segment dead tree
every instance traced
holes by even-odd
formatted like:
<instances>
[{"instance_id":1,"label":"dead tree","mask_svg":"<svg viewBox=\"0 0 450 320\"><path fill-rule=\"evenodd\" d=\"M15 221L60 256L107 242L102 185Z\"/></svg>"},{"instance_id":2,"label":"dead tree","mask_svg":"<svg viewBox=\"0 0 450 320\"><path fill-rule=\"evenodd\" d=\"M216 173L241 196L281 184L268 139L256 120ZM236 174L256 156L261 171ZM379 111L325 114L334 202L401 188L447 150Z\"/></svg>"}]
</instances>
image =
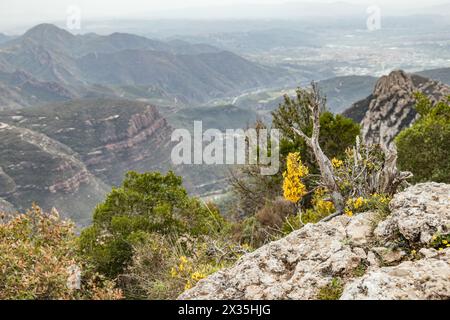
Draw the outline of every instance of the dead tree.
<instances>
[{"instance_id":1,"label":"dead tree","mask_svg":"<svg viewBox=\"0 0 450 320\"><path fill-rule=\"evenodd\" d=\"M325 100L320 95L319 89L316 83L312 81L312 91L307 100L308 107L311 112L311 116L313 124L312 136L308 137L301 129L292 127L293 131L305 140L308 146L312 149L320 171L323 185L330 191L332 199L338 214L342 214L344 209L344 198L341 193L335 176L333 172L333 167L331 161L324 153L319 144L320 128L320 115L321 111L325 106Z\"/></svg>"},{"instance_id":2,"label":"dead tree","mask_svg":"<svg viewBox=\"0 0 450 320\"><path fill-rule=\"evenodd\" d=\"M328 189L337 212L322 220L327 221L335 217L343 214L345 206L345 200L339 188L339 178L335 175L333 166L331 161L324 153L319 144L320 128L320 113L325 107L325 99L322 98L317 84L313 81L311 92L306 97L305 101L310 112L313 125L313 129L311 137L307 136L300 128L291 127L294 132L306 141L306 143L312 150L319 168L321 177L321 185ZM360 196L372 192L376 192L391 195L395 193L400 185L413 175L409 172L400 172L396 167L397 154L395 150L389 150L383 148L385 158L382 170L373 175L368 173L366 165L364 164L359 137L357 137L356 145L353 150L354 159L354 165L351 182L355 184L355 192ZM358 185L361 180L363 176L364 185Z\"/></svg>"}]
</instances>

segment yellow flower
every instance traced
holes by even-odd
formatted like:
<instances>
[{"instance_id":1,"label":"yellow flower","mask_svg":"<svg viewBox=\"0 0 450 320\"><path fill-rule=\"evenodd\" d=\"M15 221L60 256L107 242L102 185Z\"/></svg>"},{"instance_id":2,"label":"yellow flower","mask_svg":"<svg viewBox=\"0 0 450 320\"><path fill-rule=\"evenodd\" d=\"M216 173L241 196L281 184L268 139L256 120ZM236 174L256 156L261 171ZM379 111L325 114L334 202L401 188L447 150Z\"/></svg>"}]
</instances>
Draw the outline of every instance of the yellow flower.
<instances>
[{"instance_id":1,"label":"yellow flower","mask_svg":"<svg viewBox=\"0 0 450 320\"><path fill-rule=\"evenodd\" d=\"M174 278L178 275L176 274L178 274L176 269L175 268L171 268L171 277Z\"/></svg>"},{"instance_id":2,"label":"yellow flower","mask_svg":"<svg viewBox=\"0 0 450 320\"><path fill-rule=\"evenodd\" d=\"M438 251L443 251L444 249L443 248L439 248Z\"/></svg>"},{"instance_id":3,"label":"yellow flower","mask_svg":"<svg viewBox=\"0 0 450 320\"><path fill-rule=\"evenodd\" d=\"M191 279L195 281L198 281L205 278L207 276L204 274L199 272L195 272L191 275Z\"/></svg>"},{"instance_id":4,"label":"yellow flower","mask_svg":"<svg viewBox=\"0 0 450 320\"><path fill-rule=\"evenodd\" d=\"M416 250L412 250L411 253L413 255L417 254L416 253Z\"/></svg>"},{"instance_id":5,"label":"yellow flower","mask_svg":"<svg viewBox=\"0 0 450 320\"><path fill-rule=\"evenodd\" d=\"M310 174L308 168L302 164L299 152L295 153L290 153L287 157L287 171L283 173L284 180L283 183L283 187L284 195L285 199L291 202L296 203L307 193L306 187L300 179Z\"/></svg>"},{"instance_id":6,"label":"yellow flower","mask_svg":"<svg viewBox=\"0 0 450 320\"><path fill-rule=\"evenodd\" d=\"M183 289L188 290L192 288L192 285L190 281L187 281L186 285L185 283L185 288Z\"/></svg>"},{"instance_id":7,"label":"yellow flower","mask_svg":"<svg viewBox=\"0 0 450 320\"><path fill-rule=\"evenodd\" d=\"M333 158L331 161L334 168L336 168L336 169L341 167L343 165L343 161L336 158Z\"/></svg>"},{"instance_id":8,"label":"yellow flower","mask_svg":"<svg viewBox=\"0 0 450 320\"><path fill-rule=\"evenodd\" d=\"M442 243L444 244L448 244L448 241L447 240L443 240Z\"/></svg>"},{"instance_id":9,"label":"yellow flower","mask_svg":"<svg viewBox=\"0 0 450 320\"><path fill-rule=\"evenodd\" d=\"M186 264L188 261L189 260L185 257L187 256L181 256L179 259L181 263Z\"/></svg>"},{"instance_id":10,"label":"yellow flower","mask_svg":"<svg viewBox=\"0 0 450 320\"><path fill-rule=\"evenodd\" d=\"M326 201L321 199L317 201L316 205L316 209L319 213L328 214L335 211L335 209L334 204L330 201Z\"/></svg>"},{"instance_id":11,"label":"yellow flower","mask_svg":"<svg viewBox=\"0 0 450 320\"><path fill-rule=\"evenodd\" d=\"M353 212L347 208L345 210L345 214L350 217L354 216L353 215Z\"/></svg>"},{"instance_id":12,"label":"yellow flower","mask_svg":"<svg viewBox=\"0 0 450 320\"><path fill-rule=\"evenodd\" d=\"M437 236L435 234L432 238L432 240L436 240L437 238Z\"/></svg>"},{"instance_id":13,"label":"yellow flower","mask_svg":"<svg viewBox=\"0 0 450 320\"><path fill-rule=\"evenodd\" d=\"M364 204L365 206L366 200L364 198L360 197L355 200L354 199L353 207L356 209L360 209Z\"/></svg>"},{"instance_id":14,"label":"yellow flower","mask_svg":"<svg viewBox=\"0 0 450 320\"><path fill-rule=\"evenodd\" d=\"M361 197L357 197L359 198L351 198L346 201L346 204L349 210L353 209L360 213L360 209L367 204L367 200Z\"/></svg>"}]
</instances>

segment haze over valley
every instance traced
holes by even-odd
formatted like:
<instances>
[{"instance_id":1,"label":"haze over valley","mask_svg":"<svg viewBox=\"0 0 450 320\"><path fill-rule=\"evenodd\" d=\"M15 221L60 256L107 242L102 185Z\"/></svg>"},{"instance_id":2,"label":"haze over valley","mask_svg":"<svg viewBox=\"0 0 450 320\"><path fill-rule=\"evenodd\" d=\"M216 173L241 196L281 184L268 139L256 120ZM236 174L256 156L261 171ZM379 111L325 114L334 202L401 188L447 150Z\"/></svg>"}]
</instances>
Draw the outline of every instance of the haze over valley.
<instances>
[{"instance_id":1,"label":"haze over valley","mask_svg":"<svg viewBox=\"0 0 450 320\"><path fill-rule=\"evenodd\" d=\"M220 17L209 11L210 19L204 19L206 12L199 8L169 10L171 19L167 19L163 10L156 16L122 16L115 18L88 16L82 19L80 28L70 28L57 14L31 26L25 21L0 25L0 133L2 148L0 155L0 206L24 210L35 200L45 207L56 206L83 225L88 222L91 211L111 187L119 185L126 171L164 171L172 169L182 176L189 193L206 197L222 195L230 188L227 180L229 168L221 166L175 166L170 163L171 133L176 127L192 130L193 121L202 120L206 129L248 128L259 120L271 125L271 113L283 100L283 95L294 96L296 88L317 80L327 99L327 108L334 113L342 113L352 107L346 114L361 122L368 107L364 104L353 104L372 98L380 77L400 69L410 75L415 74L450 85L450 5L431 3L427 6L415 6L403 11L388 5L382 13L380 26L372 31L367 24L369 14L365 5L340 3L311 5L289 3L282 5L267 4L258 6L251 17L238 14L246 11L244 3L231 20L229 7L222 7ZM81 198L86 198L82 207L75 206Z\"/></svg>"}]
</instances>

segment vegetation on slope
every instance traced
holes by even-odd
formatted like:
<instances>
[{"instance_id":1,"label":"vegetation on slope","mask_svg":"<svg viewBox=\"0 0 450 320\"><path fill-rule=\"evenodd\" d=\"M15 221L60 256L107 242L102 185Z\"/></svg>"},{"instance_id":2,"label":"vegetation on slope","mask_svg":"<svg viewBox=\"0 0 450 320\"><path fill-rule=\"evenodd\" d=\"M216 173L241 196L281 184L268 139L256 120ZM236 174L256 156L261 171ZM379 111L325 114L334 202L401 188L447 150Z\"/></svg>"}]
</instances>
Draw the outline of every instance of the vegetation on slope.
<instances>
[{"instance_id":1,"label":"vegetation on slope","mask_svg":"<svg viewBox=\"0 0 450 320\"><path fill-rule=\"evenodd\" d=\"M281 237L306 224L328 219L338 214L345 214L350 217L368 210L376 210L381 218L387 216L389 200L407 176L395 170L395 162L377 146L366 146L357 139L360 127L348 119L325 112L317 91L298 89L296 100L287 98L274 114L274 125L283 132L282 151L283 173L272 177L260 176L255 166L247 167L234 178L235 197L227 212L220 212L216 206L188 196L182 185L182 179L171 172L165 174L128 172L121 186L112 190L94 212L92 225L84 229L79 237L74 235L72 226L60 220L55 213L46 216L37 206L25 214L3 220L0 224L0 250L5 264L0 270L0 282L8 285L0 291L4 298L33 299L108 299L125 297L131 299L173 299L213 272L231 265L242 255L270 241ZM417 150L417 140L410 140L410 135L418 134L431 144L427 150L438 158L447 157L444 139L448 125L448 103L441 103L434 106L425 98L419 97L417 109L422 118L411 128L402 133L397 140L400 159L408 158L410 164L417 164L411 153L404 154L405 150ZM338 280L321 289L318 299L337 299L342 291ZM423 170L423 179L443 178L448 171L444 163L429 164L433 170ZM18 275L10 269L20 265L22 272ZM76 282L81 279L80 286L73 287L68 279ZM36 263L45 272L35 274ZM439 238L439 245L449 240Z\"/></svg>"},{"instance_id":2,"label":"vegetation on slope","mask_svg":"<svg viewBox=\"0 0 450 320\"><path fill-rule=\"evenodd\" d=\"M423 182L430 181L450 183L450 95L447 99L447 102L442 101L434 105L429 98L422 94L416 94L417 102L416 109L421 118L411 127L406 129L400 133L396 139L396 144L398 149L399 161L399 165L401 169L411 171L414 175L413 182Z\"/></svg>"}]
</instances>

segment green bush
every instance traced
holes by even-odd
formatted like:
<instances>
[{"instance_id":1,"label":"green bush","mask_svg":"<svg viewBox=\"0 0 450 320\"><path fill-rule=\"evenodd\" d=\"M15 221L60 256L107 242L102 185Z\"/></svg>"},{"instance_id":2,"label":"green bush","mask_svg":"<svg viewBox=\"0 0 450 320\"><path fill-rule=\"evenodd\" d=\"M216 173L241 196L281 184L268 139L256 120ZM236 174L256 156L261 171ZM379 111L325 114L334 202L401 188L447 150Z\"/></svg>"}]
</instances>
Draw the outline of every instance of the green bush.
<instances>
[{"instance_id":1,"label":"green bush","mask_svg":"<svg viewBox=\"0 0 450 320\"><path fill-rule=\"evenodd\" d=\"M442 101L433 106L432 102L424 95L418 93L416 109L421 117L413 126L402 131L396 139L396 143L398 151L398 164L400 169L406 171L411 171L414 175L412 182L420 182L433 181L437 182L450 183L450 95L446 101Z\"/></svg>"},{"instance_id":2,"label":"green bush","mask_svg":"<svg viewBox=\"0 0 450 320\"><path fill-rule=\"evenodd\" d=\"M155 233L171 235L186 233L192 235L212 234L220 231L223 227L224 221L217 210L212 210L195 199L189 197L182 185L182 179L170 171L166 176L159 173L144 173L128 172L120 188L113 189L104 202L97 207L94 213L93 224L81 233L79 242L82 253L96 266L98 271L113 278L120 274L131 260L133 252L133 247L143 241L149 233Z\"/></svg>"}]
</instances>

